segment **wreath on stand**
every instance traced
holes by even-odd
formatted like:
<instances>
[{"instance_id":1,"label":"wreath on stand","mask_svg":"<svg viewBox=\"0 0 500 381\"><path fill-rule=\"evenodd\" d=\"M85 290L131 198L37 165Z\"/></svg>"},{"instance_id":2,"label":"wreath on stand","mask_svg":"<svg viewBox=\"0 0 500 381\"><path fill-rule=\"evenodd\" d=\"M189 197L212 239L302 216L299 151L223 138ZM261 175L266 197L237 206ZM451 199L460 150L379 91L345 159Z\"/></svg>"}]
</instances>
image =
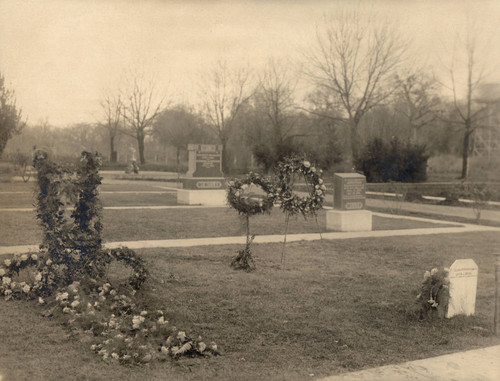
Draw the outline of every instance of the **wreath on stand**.
<instances>
[{"instance_id":1,"label":"wreath on stand","mask_svg":"<svg viewBox=\"0 0 500 381\"><path fill-rule=\"evenodd\" d=\"M287 230L290 216L293 215L302 214L304 218L314 215L319 231L319 226L317 220L317 211L322 208L324 201L326 189L322 177L323 171L314 167L310 162L302 158L296 157L289 157L278 164L276 170L278 178L277 187L277 197L280 202L280 208L286 214L285 223L285 232L282 252L281 263L284 261L284 251L286 243ZM296 175L302 175L309 191L307 195L295 193L293 188Z\"/></svg>"},{"instance_id":2,"label":"wreath on stand","mask_svg":"<svg viewBox=\"0 0 500 381\"><path fill-rule=\"evenodd\" d=\"M244 216L246 223L246 245L244 249L238 251L238 255L232 261L231 266L236 269L242 269L247 271L251 271L255 269L255 264L251 255L250 246L256 236L250 234L250 230L249 217L253 215L270 213L276 198L276 194L275 187L272 182L256 173L250 172L244 179L235 179L228 183L228 188L227 199L230 206L237 210L240 215ZM246 190L253 185L259 187L265 192L265 196L254 195Z\"/></svg>"}]
</instances>

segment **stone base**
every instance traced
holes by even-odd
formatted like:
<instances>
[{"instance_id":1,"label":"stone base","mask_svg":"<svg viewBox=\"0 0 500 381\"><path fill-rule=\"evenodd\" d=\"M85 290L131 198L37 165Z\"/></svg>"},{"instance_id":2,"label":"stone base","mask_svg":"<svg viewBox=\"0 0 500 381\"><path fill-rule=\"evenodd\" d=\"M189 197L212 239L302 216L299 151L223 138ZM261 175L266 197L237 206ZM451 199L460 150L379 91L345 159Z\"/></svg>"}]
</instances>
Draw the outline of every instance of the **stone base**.
<instances>
[{"instance_id":1,"label":"stone base","mask_svg":"<svg viewBox=\"0 0 500 381\"><path fill-rule=\"evenodd\" d=\"M185 189L202 190L225 189L225 177L187 177L185 178L181 178L181 182L184 190Z\"/></svg>"},{"instance_id":2,"label":"stone base","mask_svg":"<svg viewBox=\"0 0 500 381\"><path fill-rule=\"evenodd\" d=\"M357 210L353 211L343 210L330 210L326 212L326 229L332 231L350 232L365 231L372 231L372 212L365 210Z\"/></svg>"},{"instance_id":3,"label":"stone base","mask_svg":"<svg viewBox=\"0 0 500 381\"><path fill-rule=\"evenodd\" d=\"M179 189L177 192L177 204L194 205L219 206L223 206L227 205L226 196L226 190L201 190Z\"/></svg>"}]
</instances>

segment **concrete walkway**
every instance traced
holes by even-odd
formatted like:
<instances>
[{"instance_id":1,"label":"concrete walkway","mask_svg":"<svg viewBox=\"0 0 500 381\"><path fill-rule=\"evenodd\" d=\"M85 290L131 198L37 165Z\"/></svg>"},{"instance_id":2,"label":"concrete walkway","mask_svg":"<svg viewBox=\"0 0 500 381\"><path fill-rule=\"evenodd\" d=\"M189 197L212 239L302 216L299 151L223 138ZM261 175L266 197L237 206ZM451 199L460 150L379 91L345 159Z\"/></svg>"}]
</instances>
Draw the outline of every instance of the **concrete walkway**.
<instances>
[{"instance_id":1,"label":"concrete walkway","mask_svg":"<svg viewBox=\"0 0 500 381\"><path fill-rule=\"evenodd\" d=\"M439 205L434 205L419 203L402 202L390 200L366 198L366 207L387 208L394 210L403 210L409 212L422 213L434 215L439 215L471 219L475 219L476 217L472 207L462 207ZM482 210L481 215L481 221L488 221L500 223L500 210Z\"/></svg>"},{"instance_id":2,"label":"concrete walkway","mask_svg":"<svg viewBox=\"0 0 500 381\"><path fill-rule=\"evenodd\" d=\"M385 237L445 234L473 232L495 231L500 232L500 228L496 227L467 224L457 224L452 227L387 230L359 232L327 232L323 233L291 234L287 234L287 242L308 241L326 239L324 240ZM246 236L227 236L225 237L214 237L179 239L150 240L107 242L104 247L110 248L127 247L131 249L188 247L218 245L245 244L246 240ZM20 245L16 246L6 246L0 247L0 255L13 254L21 254L38 250L38 245ZM282 243L285 236L281 235L259 235L255 237L254 243ZM434 223L442 223L442 221L417 217L397 216L380 213L374 213L374 215L378 215L383 217L407 219L423 221Z\"/></svg>"},{"instance_id":3,"label":"concrete walkway","mask_svg":"<svg viewBox=\"0 0 500 381\"><path fill-rule=\"evenodd\" d=\"M321 381L378 381L433 381L437 380L448 381L495 381L500 380L500 345L484 348L408 362L337 375L321 379Z\"/></svg>"}]
</instances>

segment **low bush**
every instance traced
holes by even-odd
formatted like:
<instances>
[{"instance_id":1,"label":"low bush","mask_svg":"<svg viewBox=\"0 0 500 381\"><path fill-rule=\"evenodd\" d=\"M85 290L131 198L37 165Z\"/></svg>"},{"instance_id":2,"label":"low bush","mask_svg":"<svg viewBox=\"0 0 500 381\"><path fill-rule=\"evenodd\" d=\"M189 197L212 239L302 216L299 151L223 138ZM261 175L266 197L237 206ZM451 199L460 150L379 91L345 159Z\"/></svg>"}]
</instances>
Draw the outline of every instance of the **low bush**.
<instances>
[{"instance_id":1,"label":"low bush","mask_svg":"<svg viewBox=\"0 0 500 381\"><path fill-rule=\"evenodd\" d=\"M426 180L427 176L427 164L428 156L425 152L425 146L421 145L408 144L404 144L396 138L387 143L379 138L375 138L365 146L358 158L356 158L355 163L356 168L362 171L366 177L368 182L386 182L390 181L403 182L422 182Z\"/></svg>"}]
</instances>

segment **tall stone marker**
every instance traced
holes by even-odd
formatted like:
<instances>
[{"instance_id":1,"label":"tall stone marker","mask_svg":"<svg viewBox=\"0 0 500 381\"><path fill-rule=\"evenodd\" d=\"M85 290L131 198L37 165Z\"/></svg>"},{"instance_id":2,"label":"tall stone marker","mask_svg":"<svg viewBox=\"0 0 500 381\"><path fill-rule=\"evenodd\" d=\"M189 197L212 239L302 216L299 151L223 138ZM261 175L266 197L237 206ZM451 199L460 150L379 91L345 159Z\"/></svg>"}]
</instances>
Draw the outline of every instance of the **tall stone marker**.
<instances>
[{"instance_id":1,"label":"tall stone marker","mask_svg":"<svg viewBox=\"0 0 500 381\"><path fill-rule=\"evenodd\" d=\"M188 171L185 176L181 179L182 189L177 190L177 202L181 204L198 205L225 205L226 199L225 181L222 171L222 145L194 144L188 144Z\"/></svg>"},{"instance_id":2,"label":"tall stone marker","mask_svg":"<svg viewBox=\"0 0 500 381\"><path fill-rule=\"evenodd\" d=\"M450 281L449 288L450 297L446 317L450 318L456 315L464 314L465 315L474 315L475 311L475 306L477 286L478 268L477 264L471 259L459 259L454 262L450 269L449 277Z\"/></svg>"},{"instance_id":3,"label":"tall stone marker","mask_svg":"<svg viewBox=\"0 0 500 381\"><path fill-rule=\"evenodd\" d=\"M327 211L326 216L326 226L327 230L350 232L355 231L372 231L372 212L365 210L366 200L366 180L365 176L355 173L340 173L334 175L334 210Z\"/></svg>"}]
</instances>

